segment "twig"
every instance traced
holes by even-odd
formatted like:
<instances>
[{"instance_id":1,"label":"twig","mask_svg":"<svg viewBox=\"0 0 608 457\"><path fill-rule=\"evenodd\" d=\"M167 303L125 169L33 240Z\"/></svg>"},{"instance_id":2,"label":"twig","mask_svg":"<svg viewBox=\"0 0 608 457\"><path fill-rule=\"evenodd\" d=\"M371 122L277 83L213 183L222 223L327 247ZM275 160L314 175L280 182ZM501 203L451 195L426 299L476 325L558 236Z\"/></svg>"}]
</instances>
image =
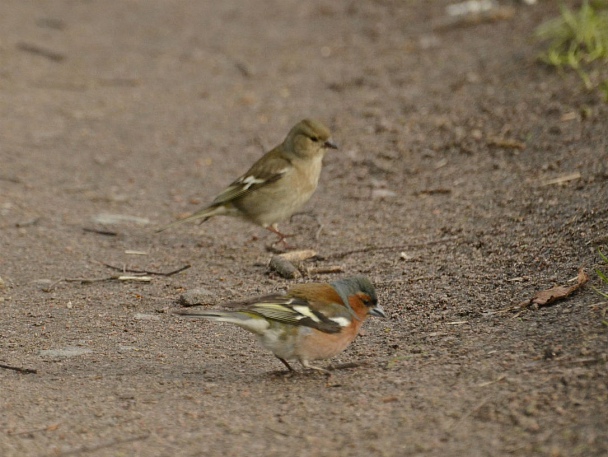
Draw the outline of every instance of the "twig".
<instances>
[{"instance_id":1,"label":"twig","mask_svg":"<svg viewBox=\"0 0 608 457\"><path fill-rule=\"evenodd\" d=\"M167 272L158 272L143 270L136 270L117 267L103 262L98 262L103 265L114 270L119 271L122 273L130 273L130 275L125 274L99 278L64 278L57 281L47 288L47 291L53 288L58 283L62 281L69 282L79 282L82 284L89 284L99 282L111 281L115 280L122 281L128 281L149 282L153 279L148 275L164 276L168 277L174 275L191 267L191 265L186 265L175 270Z\"/></svg>"},{"instance_id":2,"label":"twig","mask_svg":"<svg viewBox=\"0 0 608 457\"><path fill-rule=\"evenodd\" d=\"M597 363L601 363L602 361L601 359L592 357L590 358L582 358L571 360L559 360L557 361L562 365L582 364L584 365Z\"/></svg>"},{"instance_id":3,"label":"twig","mask_svg":"<svg viewBox=\"0 0 608 457\"><path fill-rule=\"evenodd\" d=\"M570 174L552 179L546 180L541 183L541 186L546 186L560 184L570 181L579 179L581 178L581 174L579 172L575 172Z\"/></svg>"},{"instance_id":4,"label":"twig","mask_svg":"<svg viewBox=\"0 0 608 457\"><path fill-rule=\"evenodd\" d=\"M35 433L49 430L49 427L54 427L55 425L54 423L53 425L34 429L23 430L14 432L10 431L6 433L10 436L15 436L32 435ZM57 426L58 428L58 423Z\"/></svg>"},{"instance_id":5,"label":"twig","mask_svg":"<svg viewBox=\"0 0 608 457\"><path fill-rule=\"evenodd\" d=\"M0 364L0 368L8 369L22 373L29 374L36 374L38 370L34 369L18 367L2 364Z\"/></svg>"},{"instance_id":6,"label":"twig","mask_svg":"<svg viewBox=\"0 0 608 457\"><path fill-rule=\"evenodd\" d=\"M477 385L479 387L485 387L501 381L505 379L507 375L503 374L496 379L491 381L484 382Z\"/></svg>"},{"instance_id":7,"label":"twig","mask_svg":"<svg viewBox=\"0 0 608 457\"><path fill-rule=\"evenodd\" d=\"M80 446L64 451L65 452L46 454L50 457L58 457L71 455L75 455L87 452L94 452L101 449L112 447L118 445L142 440L146 439L151 435L148 433L144 434L138 435L132 437L121 439L116 439L104 441L91 445L84 445Z\"/></svg>"},{"instance_id":8,"label":"twig","mask_svg":"<svg viewBox=\"0 0 608 457\"><path fill-rule=\"evenodd\" d=\"M496 396L494 393L489 395L484 398L474 407L457 420L453 422L446 428L446 432L449 434L467 418L473 414L486 404L490 399Z\"/></svg>"},{"instance_id":9,"label":"twig","mask_svg":"<svg viewBox=\"0 0 608 457\"><path fill-rule=\"evenodd\" d=\"M458 236L451 236L436 240L431 240L426 242L391 246L370 246L363 248L340 252L328 255L325 259L340 259L353 254L375 251L391 251L389 250L399 251L405 249L409 249L418 248L451 241L461 238Z\"/></svg>"},{"instance_id":10,"label":"twig","mask_svg":"<svg viewBox=\"0 0 608 457\"><path fill-rule=\"evenodd\" d=\"M331 266L323 267L315 267L305 268L305 272L307 276L326 274L340 273L344 271L342 266L336 265Z\"/></svg>"},{"instance_id":11,"label":"twig","mask_svg":"<svg viewBox=\"0 0 608 457\"><path fill-rule=\"evenodd\" d=\"M15 225L16 227L21 228L36 225L41 219L40 217L36 217L22 222L17 222Z\"/></svg>"},{"instance_id":12,"label":"twig","mask_svg":"<svg viewBox=\"0 0 608 457\"><path fill-rule=\"evenodd\" d=\"M18 183L22 183L22 182L19 178L10 176L2 175L0 175L0 180L5 181L6 181L18 184Z\"/></svg>"},{"instance_id":13,"label":"twig","mask_svg":"<svg viewBox=\"0 0 608 457\"><path fill-rule=\"evenodd\" d=\"M111 231L105 230L101 230L89 228L84 227L83 230L84 232L88 232L106 236L117 236L118 232Z\"/></svg>"},{"instance_id":14,"label":"twig","mask_svg":"<svg viewBox=\"0 0 608 457\"><path fill-rule=\"evenodd\" d=\"M36 45L22 42L16 44L18 50L27 52L44 57L50 60L57 62L63 61L66 57L64 55L41 47Z\"/></svg>"},{"instance_id":15,"label":"twig","mask_svg":"<svg viewBox=\"0 0 608 457\"><path fill-rule=\"evenodd\" d=\"M488 139L488 145L502 148L524 150L526 147L525 143L516 140L496 137L493 137Z\"/></svg>"},{"instance_id":16,"label":"twig","mask_svg":"<svg viewBox=\"0 0 608 457\"><path fill-rule=\"evenodd\" d=\"M313 250L301 250L297 251L292 251L281 254L278 256L290 262L294 262L306 260L313 257L317 255L317 252Z\"/></svg>"},{"instance_id":17,"label":"twig","mask_svg":"<svg viewBox=\"0 0 608 457\"><path fill-rule=\"evenodd\" d=\"M315 235L314 239L317 240L319 239L322 232L324 228L324 226L323 224L319 224L319 227L315 233Z\"/></svg>"},{"instance_id":18,"label":"twig","mask_svg":"<svg viewBox=\"0 0 608 457\"><path fill-rule=\"evenodd\" d=\"M449 194L453 191L452 190L448 188L432 188L428 189L424 189L415 193L415 195L426 195L445 194Z\"/></svg>"},{"instance_id":19,"label":"twig","mask_svg":"<svg viewBox=\"0 0 608 457\"><path fill-rule=\"evenodd\" d=\"M67 282L79 282L82 284L88 284L96 282L111 281L109 280L117 279L117 275L116 277L96 278L67 278L61 279Z\"/></svg>"},{"instance_id":20,"label":"twig","mask_svg":"<svg viewBox=\"0 0 608 457\"><path fill-rule=\"evenodd\" d=\"M138 276L118 275L102 278L66 278L62 280L69 282L79 282L82 284L88 284L98 282L110 281L114 280L123 281L130 281L149 282L153 279L148 276Z\"/></svg>"},{"instance_id":21,"label":"twig","mask_svg":"<svg viewBox=\"0 0 608 457\"><path fill-rule=\"evenodd\" d=\"M265 426L267 429L279 435L286 437L290 437L290 435L289 434L275 429L270 427L271 426Z\"/></svg>"},{"instance_id":22,"label":"twig","mask_svg":"<svg viewBox=\"0 0 608 457\"><path fill-rule=\"evenodd\" d=\"M59 283L65 280L64 278L61 278L52 283L47 287L42 289L44 293L45 292L49 292L53 290Z\"/></svg>"},{"instance_id":23,"label":"twig","mask_svg":"<svg viewBox=\"0 0 608 457\"><path fill-rule=\"evenodd\" d=\"M103 265L111 269L125 273L142 274L147 275L166 276L166 277L174 275L192 267L188 264L175 270L167 272L158 272L146 270L137 270L117 267L103 262L99 262Z\"/></svg>"},{"instance_id":24,"label":"twig","mask_svg":"<svg viewBox=\"0 0 608 457\"><path fill-rule=\"evenodd\" d=\"M260 136L255 136L253 139L254 144L258 146L263 154L267 151L266 147L263 142Z\"/></svg>"}]
</instances>

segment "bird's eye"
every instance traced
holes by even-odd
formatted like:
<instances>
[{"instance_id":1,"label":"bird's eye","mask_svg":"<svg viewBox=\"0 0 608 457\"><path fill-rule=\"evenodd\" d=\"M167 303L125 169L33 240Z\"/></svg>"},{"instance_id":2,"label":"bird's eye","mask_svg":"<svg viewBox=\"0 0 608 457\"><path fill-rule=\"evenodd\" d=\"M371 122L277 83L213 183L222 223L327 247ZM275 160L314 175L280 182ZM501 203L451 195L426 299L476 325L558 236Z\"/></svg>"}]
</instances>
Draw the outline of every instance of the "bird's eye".
<instances>
[{"instance_id":1,"label":"bird's eye","mask_svg":"<svg viewBox=\"0 0 608 457\"><path fill-rule=\"evenodd\" d=\"M310 139L315 142L318 142L319 140L319 138L314 136L311 136Z\"/></svg>"},{"instance_id":2,"label":"bird's eye","mask_svg":"<svg viewBox=\"0 0 608 457\"><path fill-rule=\"evenodd\" d=\"M375 302L372 298L368 296L365 296L361 298L365 306L370 307L375 306Z\"/></svg>"}]
</instances>

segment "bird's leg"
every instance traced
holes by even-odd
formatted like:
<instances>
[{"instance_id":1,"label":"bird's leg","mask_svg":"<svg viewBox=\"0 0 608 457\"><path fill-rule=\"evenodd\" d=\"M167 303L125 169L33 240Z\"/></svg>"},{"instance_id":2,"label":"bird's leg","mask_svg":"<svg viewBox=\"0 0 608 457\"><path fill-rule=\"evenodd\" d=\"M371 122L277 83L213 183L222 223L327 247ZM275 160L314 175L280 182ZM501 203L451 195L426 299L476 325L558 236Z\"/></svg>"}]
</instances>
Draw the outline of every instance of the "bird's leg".
<instances>
[{"instance_id":1,"label":"bird's leg","mask_svg":"<svg viewBox=\"0 0 608 457\"><path fill-rule=\"evenodd\" d=\"M332 374L329 370L316 366L312 365L308 362L309 361L304 359L300 359L300 363L306 368L309 369L316 370L324 374L329 378L333 375Z\"/></svg>"},{"instance_id":2,"label":"bird's leg","mask_svg":"<svg viewBox=\"0 0 608 457\"><path fill-rule=\"evenodd\" d=\"M286 360L280 357L276 356L285 366L288 370L288 372L293 372L295 371Z\"/></svg>"},{"instance_id":3,"label":"bird's leg","mask_svg":"<svg viewBox=\"0 0 608 457\"><path fill-rule=\"evenodd\" d=\"M276 225L276 224L266 227L266 229L275 234L280 238L270 246L274 246L280 243L282 243L285 249L288 249L292 247L286 242L286 238L294 236L295 235L289 235L281 233L278 229Z\"/></svg>"}]
</instances>

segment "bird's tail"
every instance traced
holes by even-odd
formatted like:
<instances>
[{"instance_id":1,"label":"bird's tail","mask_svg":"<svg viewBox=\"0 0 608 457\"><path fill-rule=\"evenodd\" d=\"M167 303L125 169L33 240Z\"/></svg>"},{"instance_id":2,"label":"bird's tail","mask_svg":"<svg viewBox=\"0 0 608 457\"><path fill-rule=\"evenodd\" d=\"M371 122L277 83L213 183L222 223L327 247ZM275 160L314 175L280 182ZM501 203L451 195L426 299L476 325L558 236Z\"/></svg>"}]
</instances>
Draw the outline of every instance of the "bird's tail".
<instances>
[{"instance_id":1,"label":"bird's tail","mask_svg":"<svg viewBox=\"0 0 608 457\"><path fill-rule=\"evenodd\" d=\"M168 229L184 223L196 220L201 219L201 223L216 215L222 214L226 211L220 206L211 206L200 210L189 216L185 218L177 220L159 228L154 232L158 233L164 231Z\"/></svg>"},{"instance_id":2,"label":"bird's tail","mask_svg":"<svg viewBox=\"0 0 608 457\"><path fill-rule=\"evenodd\" d=\"M255 313L251 313L244 311L231 311L213 310L192 312L179 310L172 313L185 317L206 319L221 322L226 322L235 324L253 333L261 333L268 328L269 324L267 320Z\"/></svg>"},{"instance_id":3,"label":"bird's tail","mask_svg":"<svg viewBox=\"0 0 608 457\"><path fill-rule=\"evenodd\" d=\"M225 311L217 310L199 311L193 312L179 309L172 312L172 313L183 317L202 318L213 320L216 320L220 318L228 317L232 314L237 314L233 311Z\"/></svg>"}]
</instances>

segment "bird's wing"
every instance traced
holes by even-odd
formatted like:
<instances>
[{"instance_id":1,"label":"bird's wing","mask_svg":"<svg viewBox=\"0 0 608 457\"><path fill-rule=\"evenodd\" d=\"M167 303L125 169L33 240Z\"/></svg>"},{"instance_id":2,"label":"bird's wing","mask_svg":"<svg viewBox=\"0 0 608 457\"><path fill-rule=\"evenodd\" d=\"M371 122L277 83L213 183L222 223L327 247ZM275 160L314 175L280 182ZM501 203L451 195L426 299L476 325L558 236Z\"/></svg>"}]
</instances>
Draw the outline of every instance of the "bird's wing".
<instances>
[{"instance_id":1,"label":"bird's wing","mask_svg":"<svg viewBox=\"0 0 608 457\"><path fill-rule=\"evenodd\" d=\"M259 160L244 174L232 183L213 200L212 205L214 206L232 201L262 187L281 179L289 170L292 166L290 162L280 153L279 146L268 153Z\"/></svg>"},{"instance_id":2,"label":"bird's wing","mask_svg":"<svg viewBox=\"0 0 608 457\"><path fill-rule=\"evenodd\" d=\"M344 325L343 321L333 319L324 314L321 310L312 308L307 300L300 298L295 298L284 295L271 295L258 299L248 305L243 311L256 313L269 320L296 326L304 326L313 328L326 333L338 333Z\"/></svg>"}]
</instances>

